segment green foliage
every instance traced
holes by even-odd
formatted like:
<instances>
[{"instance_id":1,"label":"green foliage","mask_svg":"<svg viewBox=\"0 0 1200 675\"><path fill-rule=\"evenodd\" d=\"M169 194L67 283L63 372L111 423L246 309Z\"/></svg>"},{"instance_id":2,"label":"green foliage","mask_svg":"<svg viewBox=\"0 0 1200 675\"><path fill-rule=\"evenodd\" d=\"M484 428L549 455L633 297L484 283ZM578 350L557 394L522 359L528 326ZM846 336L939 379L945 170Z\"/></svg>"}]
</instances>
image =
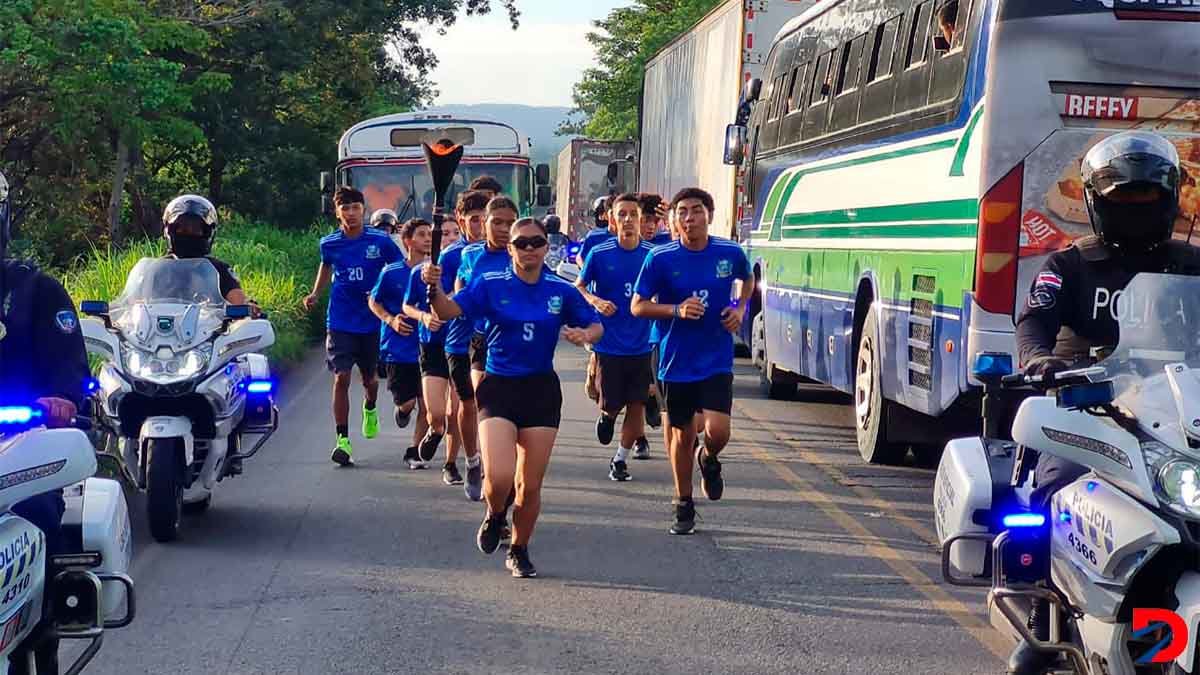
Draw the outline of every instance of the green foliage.
<instances>
[{"instance_id":1,"label":"green foliage","mask_svg":"<svg viewBox=\"0 0 1200 675\"><path fill-rule=\"evenodd\" d=\"M632 5L612 10L606 18L593 22L598 30L589 33L588 40L597 50L597 67L586 70L574 90L575 112L583 118L565 122L559 129L559 134L580 134L599 140L632 140L638 137L638 108L646 63L654 54L689 28L723 0L637 0Z\"/></svg>"},{"instance_id":2,"label":"green foliage","mask_svg":"<svg viewBox=\"0 0 1200 675\"><path fill-rule=\"evenodd\" d=\"M312 339L324 330L324 312L317 308L309 315L301 309L301 301L308 292L312 277L319 263L318 240L326 232L315 227L304 230L287 230L233 216L222 225L213 255L232 265L248 295L267 311L276 334L276 342L269 352L273 359L287 364L300 361ZM120 294L130 270L140 258L162 256L164 249L162 240L140 239L121 249L107 248L94 250L65 276L65 284L75 302L91 299L111 300Z\"/></svg>"}]
</instances>

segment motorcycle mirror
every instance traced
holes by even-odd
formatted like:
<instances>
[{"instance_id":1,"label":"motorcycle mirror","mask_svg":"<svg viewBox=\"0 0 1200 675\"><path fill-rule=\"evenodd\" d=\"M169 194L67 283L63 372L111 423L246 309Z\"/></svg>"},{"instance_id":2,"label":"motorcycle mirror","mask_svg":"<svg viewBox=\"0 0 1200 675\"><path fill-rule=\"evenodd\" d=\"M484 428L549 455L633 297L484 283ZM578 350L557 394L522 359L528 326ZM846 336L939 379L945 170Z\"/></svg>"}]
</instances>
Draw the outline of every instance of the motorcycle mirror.
<instances>
[{"instance_id":1,"label":"motorcycle mirror","mask_svg":"<svg viewBox=\"0 0 1200 675\"><path fill-rule=\"evenodd\" d=\"M96 300L88 300L82 302L80 307L82 313L88 316L92 316L101 317L109 314L109 306L107 302Z\"/></svg>"},{"instance_id":2,"label":"motorcycle mirror","mask_svg":"<svg viewBox=\"0 0 1200 675\"><path fill-rule=\"evenodd\" d=\"M250 305L227 305L225 314L227 319L234 320L248 318L251 313Z\"/></svg>"}]
</instances>

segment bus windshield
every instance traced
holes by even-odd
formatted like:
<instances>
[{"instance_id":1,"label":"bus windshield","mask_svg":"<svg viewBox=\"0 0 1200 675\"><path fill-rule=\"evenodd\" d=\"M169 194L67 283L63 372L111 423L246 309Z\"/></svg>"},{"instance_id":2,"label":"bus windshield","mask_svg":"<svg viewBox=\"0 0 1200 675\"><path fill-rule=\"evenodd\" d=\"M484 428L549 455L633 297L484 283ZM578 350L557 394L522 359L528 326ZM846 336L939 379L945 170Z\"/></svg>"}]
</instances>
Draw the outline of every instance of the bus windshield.
<instances>
[{"instance_id":1,"label":"bus windshield","mask_svg":"<svg viewBox=\"0 0 1200 675\"><path fill-rule=\"evenodd\" d=\"M367 217L379 209L393 209L402 221L413 217L431 220L434 197L432 183L424 164L353 166L344 170L343 182L362 191L366 201ZM460 166L447 196L446 207L452 209L459 193L465 191L472 181L481 176L492 176L503 186L505 194L513 198L524 213L531 201L527 166L504 163L465 163Z\"/></svg>"}]
</instances>

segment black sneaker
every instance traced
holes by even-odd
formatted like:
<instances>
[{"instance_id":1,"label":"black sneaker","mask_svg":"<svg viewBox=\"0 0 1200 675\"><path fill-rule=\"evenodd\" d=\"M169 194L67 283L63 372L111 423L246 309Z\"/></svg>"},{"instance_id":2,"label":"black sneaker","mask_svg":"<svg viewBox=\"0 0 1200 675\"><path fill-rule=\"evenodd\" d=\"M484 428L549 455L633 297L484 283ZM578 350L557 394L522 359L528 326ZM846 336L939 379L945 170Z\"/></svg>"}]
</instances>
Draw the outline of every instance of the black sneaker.
<instances>
[{"instance_id":1,"label":"black sneaker","mask_svg":"<svg viewBox=\"0 0 1200 675\"><path fill-rule=\"evenodd\" d=\"M660 404L657 396L651 396L646 400L645 409L646 422L651 428L656 429L660 428L662 421Z\"/></svg>"},{"instance_id":2,"label":"black sneaker","mask_svg":"<svg viewBox=\"0 0 1200 675\"><path fill-rule=\"evenodd\" d=\"M603 445L610 445L614 435L616 418L610 417L603 413L601 413L596 422L596 433L598 441Z\"/></svg>"},{"instance_id":3,"label":"black sneaker","mask_svg":"<svg viewBox=\"0 0 1200 675\"><path fill-rule=\"evenodd\" d=\"M688 535L693 533L695 525L695 517L696 515L694 503L689 497L685 500L683 499L674 501L675 513L675 517L674 522L669 531L671 535Z\"/></svg>"},{"instance_id":4,"label":"black sneaker","mask_svg":"<svg viewBox=\"0 0 1200 675\"><path fill-rule=\"evenodd\" d=\"M609 476L612 481L623 482L630 480L631 476L627 470L627 465L625 461L613 460L610 463L610 467Z\"/></svg>"},{"instance_id":5,"label":"black sneaker","mask_svg":"<svg viewBox=\"0 0 1200 675\"><path fill-rule=\"evenodd\" d=\"M636 440L633 456L635 460L650 460L649 441L644 435Z\"/></svg>"},{"instance_id":6,"label":"black sneaker","mask_svg":"<svg viewBox=\"0 0 1200 675\"><path fill-rule=\"evenodd\" d=\"M499 546L502 538L502 530L505 526L505 514L498 514L486 516L479 529L477 537L477 543L479 550L485 554L491 554L495 552Z\"/></svg>"},{"instance_id":7,"label":"black sneaker","mask_svg":"<svg viewBox=\"0 0 1200 675\"><path fill-rule=\"evenodd\" d=\"M724 484L721 472L721 464L716 457L706 457L705 449L701 447L696 450L696 461L701 474L701 484L702 490L708 499L714 501L721 499L723 492Z\"/></svg>"},{"instance_id":8,"label":"black sneaker","mask_svg":"<svg viewBox=\"0 0 1200 675\"><path fill-rule=\"evenodd\" d=\"M414 471L418 470L422 470L426 468L426 464L419 458L418 450L415 446L407 448L404 459L409 469Z\"/></svg>"},{"instance_id":9,"label":"black sneaker","mask_svg":"<svg viewBox=\"0 0 1200 675\"><path fill-rule=\"evenodd\" d=\"M443 467L442 474L442 479L445 484L449 486L457 486L463 484L463 478L458 469L456 463L448 463Z\"/></svg>"},{"instance_id":10,"label":"black sneaker","mask_svg":"<svg viewBox=\"0 0 1200 675\"><path fill-rule=\"evenodd\" d=\"M419 455L421 460L425 462L430 462L436 456L438 448L443 437L443 434L439 434L429 430L421 442L419 448Z\"/></svg>"},{"instance_id":11,"label":"black sneaker","mask_svg":"<svg viewBox=\"0 0 1200 675\"><path fill-rule=\"evenodd\" d=\"M523 546L512 546L509 551L506 560L506 567L511 571L513 578L533 578L537 577L537 572L529 558L527 547Z\"/></svg>"},{"instance_id":12,"label":"black sneaker","mask_svg":"<svg viewBox=\"0 0 1200 675\"><path fill-rule=\"evenodd\" d=\"M397 407L395 410L395 421L399 429L404 429L409 425L413 411L404 412L401 408Z\"/></svg>"}]
</instances>

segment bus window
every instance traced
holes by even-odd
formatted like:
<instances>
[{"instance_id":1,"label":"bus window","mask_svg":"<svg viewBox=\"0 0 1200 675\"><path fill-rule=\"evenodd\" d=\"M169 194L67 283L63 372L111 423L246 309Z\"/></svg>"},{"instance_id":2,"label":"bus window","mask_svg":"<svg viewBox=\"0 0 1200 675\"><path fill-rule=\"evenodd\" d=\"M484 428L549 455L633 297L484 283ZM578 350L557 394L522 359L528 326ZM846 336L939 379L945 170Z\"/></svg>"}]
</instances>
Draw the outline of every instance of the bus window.
<instances>
[{"instance_id":1,"label":"bus window","mask_svg":"<svg viewBox=\"0 0 1200 675\"><path fill-rule=\"evenodd\" d=\"M930 43L927 38L931 20L932 0L926 0L915 5L910 13L910 19L905 61L905 68L910 69L919 66L925 62Z\"/></svg>"},{"instance_id":2,"label":"bus window","mask_svg":"<svg viewBox=\"0 0 1200 675\"><path fill-rule=\"evenodd\" d=\"M874 44L866 81L870 83L892 76L895 46L902 16L898 15L877 27L874 34Z\"/></svg>"},{"instance_id":3,"label":"bus window","mask_svg":"<svg viewBox=\"0 0 1200 675\"><path fill-rule=\"evenodd\" d=\"M881 120L892 115L896 84L893 72L903 15L897 15L876 27L873 39L873 47L860 104L860 121L864 122Z\"/></svg>"},{"instance_id":4,"label":"bus window","mask_svg":"<svg viewBox=\"0 0 1200 675\"><path fill-rule=\"evenodd\" d=\"M933 0L925 0L916 4L907 16L905 62L906 66L897 77L894 113L899 114L916 110L923 107L928 103L930 78L932 69L927 55L931 47L931 41L928 37L930 27L934 19L932 10Z\"/></svg>"},{"instance_id":5,"label":"bus window","mask_svg":"<svg viewBox=\"0 0 1200 675\"><path fill-rule=\"evenodd\" d=\"M979 6L983 4L969 0L952 0L957 6L957 16L953 29L952 49L936 59L933 65L932 81L928 102L939 103L956 99L962 90L967 64L967 55L964 49L966 35L970 31L974 31L976 23L972 19L970 12L973 5Z\"/></svg>"},{"instance_id":6,"label":"bus window","mask_svg":"<svg viewBox=\"0 0 1200 675\"><path fill-rule=\"evenodd\" d=\"M802 137L808 139L824 134L827 125L828 115L828 108L825 104L828 100L832 89L830 81L830 63L838 51L831 50L822 54L818 57L810 85L809 107L804 114Z\"/></svg>"},{"instance_id":7,"label":"bus window","mask_svg":"<svg viewBox=\"0 0 1200 675\"><path fill-rule=\"evenodd\" d=\"M792 108L785 116L780 126L778 147L783 147L797 143L801 140L801 136L805 98L808 92L808 87L810 83L809 74L811 63L806 62L796 67L795 90L793 94L793 103Z\"/></svg>"},{"instance_id":8,"label":"bus window","mask_svg":"<svg viewBox=\"0 0 1200 675\"><path fill-rule=\"evenodd\" d=\"M841 58L835 90L835 96L831 113L830 131L837 131L853 127L858 123L859 113L859 79L861 74L864 48L869 34L863 34L846 43L841 51Z\"/></svg>"}]
</instances>

